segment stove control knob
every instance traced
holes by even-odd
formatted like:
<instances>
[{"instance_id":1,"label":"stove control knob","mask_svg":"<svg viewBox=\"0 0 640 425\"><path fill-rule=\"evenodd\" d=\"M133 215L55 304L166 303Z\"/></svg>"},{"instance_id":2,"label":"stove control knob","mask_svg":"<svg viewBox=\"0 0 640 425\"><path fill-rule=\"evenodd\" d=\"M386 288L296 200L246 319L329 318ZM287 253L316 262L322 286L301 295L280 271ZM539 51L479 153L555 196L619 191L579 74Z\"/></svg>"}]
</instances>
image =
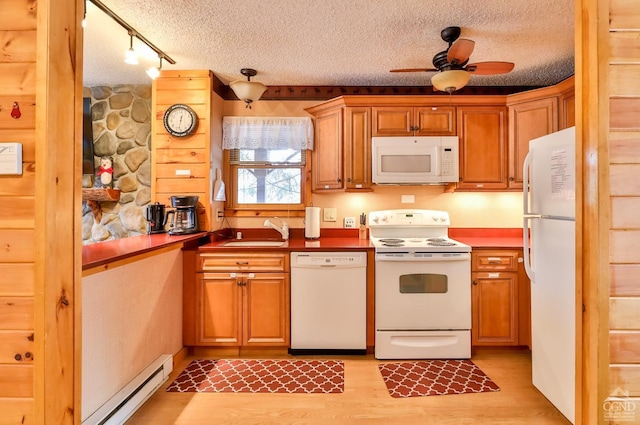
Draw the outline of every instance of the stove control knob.
<instances>
[{"instance_id":1,"label":"stove control knob","mask_svg":"<svg viewBox=\"0 0 640 425\"><path fill-rule=\"evenodd\" d=\"M446 218L443 216L441 217L440 218L441 223L442 222L446 222Z\"/></svg>"},{"instance_id":2,"label":"stove control knob","mask_svg":"<svg viewBox=\"0 0 640 425\"><path fill-rule=\"evenodd\" d=\"M436 216L432 216L432 220L435 222L439 221L438 220L438 217Z\"/></svg>"},{"instance_id":3,"label":"stove control knob","mask_svg":"<svg viewBox=\"0 0 640 425\"><path fill-rule=\"evenodd\" d=\"M372 221L376 223L377 223L379 219L378 216L374 215L371 218Z\"/></svg>"},{"instance_id":4,"label":"stove control knob","mask_svg":"<svg viewBox=\"0 0 640 425\"><path fill-rule=\"evenodd\" d=\"M381 219L383 222L387 221L387 216L385 215L384 214L381 218Z\"/></svg>"}]
</instances>

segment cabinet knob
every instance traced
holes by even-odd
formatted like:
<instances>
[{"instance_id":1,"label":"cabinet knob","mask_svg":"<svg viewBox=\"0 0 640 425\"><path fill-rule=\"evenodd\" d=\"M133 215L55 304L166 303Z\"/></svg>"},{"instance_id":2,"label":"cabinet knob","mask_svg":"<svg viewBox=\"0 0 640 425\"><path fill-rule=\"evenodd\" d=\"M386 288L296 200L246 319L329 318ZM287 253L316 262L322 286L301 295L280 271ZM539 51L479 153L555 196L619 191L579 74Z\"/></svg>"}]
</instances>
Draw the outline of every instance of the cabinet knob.
<instances>
[{"instance_id":1,"label":"cabinet knob","mask_svg":"<svg viewBox=\"0 0 640 425\"><path fill-rule=\"evenodd\" d=\"M478 284L477 280L476 280L472 281L473 286L474 285L477 285Z\"/></svg>"},{"instance_id":2,"label":"cabinet knob","mask_svg":"<svg viewBox=\"0 0 640 425\"><path fill-rule=\"evenodd\" d=\"M352 180L349 176L347 179L347 183L348 181L350 183Z\"/></svg>"},{"instance_id":3,"label":"cabinet knob","mask_svg":"<svg viewBox=\"0 0 640 425\"><path fill-rule=\"evenodd\" d=\"M341 182L341 178L337 178L337 182L340 183Z\"/></svg>"},{"instance_id":4,"label":"cabinet knob","mask_svg":"<svg viewBox=\"0 0 640 425\"><path fill-rule=\"evenodd\" d=\"M509 177L509 181L513 181L516 179L513 177Z\"/></svg>"}]
</instances>

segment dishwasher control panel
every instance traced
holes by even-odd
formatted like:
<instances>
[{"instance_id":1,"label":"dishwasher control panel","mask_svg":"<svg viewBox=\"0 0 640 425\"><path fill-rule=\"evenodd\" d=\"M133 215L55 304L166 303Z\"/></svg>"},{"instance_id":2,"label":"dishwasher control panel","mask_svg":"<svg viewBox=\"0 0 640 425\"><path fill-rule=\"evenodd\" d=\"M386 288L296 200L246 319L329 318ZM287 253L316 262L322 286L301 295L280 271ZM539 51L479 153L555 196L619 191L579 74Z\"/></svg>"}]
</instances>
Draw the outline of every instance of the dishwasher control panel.
<instances>
[{"instance_id":1,"label":"dishwasher control panel","mask_svg":"<svg viewBox=\"0 0 640 425\"><path fill-rule=\"evenodd\" d=\"M291 267L323 267L331 266L342 267L346 266L350 267L359 266L361 267L366 265L366 252L347 252L343 253L339 252L321 253L300 252L295 254L295 252L291 254Z\"/></svg>"}]
</instances>

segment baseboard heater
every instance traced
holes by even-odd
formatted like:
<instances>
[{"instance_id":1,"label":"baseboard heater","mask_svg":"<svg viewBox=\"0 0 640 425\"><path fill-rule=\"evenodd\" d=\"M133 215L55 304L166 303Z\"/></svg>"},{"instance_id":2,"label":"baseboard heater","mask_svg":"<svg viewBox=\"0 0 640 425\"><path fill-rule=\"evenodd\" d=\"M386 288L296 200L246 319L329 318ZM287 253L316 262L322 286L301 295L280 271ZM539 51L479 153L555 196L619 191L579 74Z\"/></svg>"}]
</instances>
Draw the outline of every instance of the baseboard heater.
<instances>
[{"instance_id":1,"label":"baseboard heater","mask_svg":"<svg viewBox=\"0 0 640 425\"><path fill-rule=\"evenodd\" d=\"M169 375L173 369L173 357L167 353L159 357L96 411L83 421L81 425L121 425L167 380Z\"/></svg>"}]
</instances>

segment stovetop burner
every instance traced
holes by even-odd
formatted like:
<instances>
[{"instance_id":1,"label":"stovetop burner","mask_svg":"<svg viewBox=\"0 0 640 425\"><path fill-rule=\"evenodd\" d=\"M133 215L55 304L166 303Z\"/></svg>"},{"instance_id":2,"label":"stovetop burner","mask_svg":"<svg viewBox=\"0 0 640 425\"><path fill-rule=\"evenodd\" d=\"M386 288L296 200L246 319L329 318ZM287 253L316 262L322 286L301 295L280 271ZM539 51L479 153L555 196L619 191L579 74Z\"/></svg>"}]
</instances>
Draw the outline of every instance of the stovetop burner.
<instances>
[{"instance_id":1,"label":"stovetop burner","mask_svg":"<svg viewBox=\"0 0 640 425\"><path fill-rule=\"evenodd\" d=\"M384 239L379 239L379 243L380 242L384 244L401 244L405 241L403 239L393 238L382 238Z\"/></svg>"},{"instance_id":2,"label":"stovetop burner","mask_svg":"<svg viewBox=\"0 0 640 425\"><path fill-rule=\"evenodd\" d=\"M427 241L428 245L433 246L455 246L456 244L457 243L451 241L444 238L428 238Z\"/></svg>"}]
</instances>

